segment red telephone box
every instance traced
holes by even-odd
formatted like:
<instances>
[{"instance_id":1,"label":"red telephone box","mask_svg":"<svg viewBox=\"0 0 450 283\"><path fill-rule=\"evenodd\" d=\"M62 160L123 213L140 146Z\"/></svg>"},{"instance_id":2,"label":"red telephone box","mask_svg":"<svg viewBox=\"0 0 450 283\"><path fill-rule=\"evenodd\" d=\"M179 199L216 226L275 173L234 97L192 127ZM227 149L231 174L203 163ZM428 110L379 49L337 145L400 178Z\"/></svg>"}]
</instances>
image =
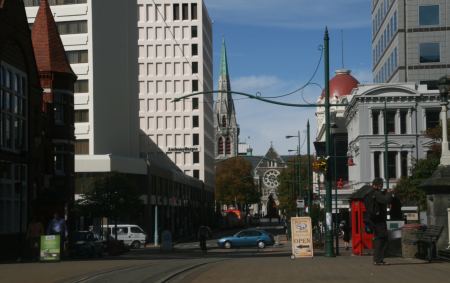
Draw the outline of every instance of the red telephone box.
<instances>
[{"instance_id":1,"label":"red telephone box","mask_svg":"<svg viewBox=\"0 0 450 283\"><path fill-rule=\"evenodd\" d=\"M364 198L371 189L365 186L356 192L350 197L351 199L352 238L352 251L354 255L363 255L365 249L373 249L372 239L373 241L373 235L366 232L364 221L364 213L366 210L363 200Z\"/></svg>"}]
</instances>

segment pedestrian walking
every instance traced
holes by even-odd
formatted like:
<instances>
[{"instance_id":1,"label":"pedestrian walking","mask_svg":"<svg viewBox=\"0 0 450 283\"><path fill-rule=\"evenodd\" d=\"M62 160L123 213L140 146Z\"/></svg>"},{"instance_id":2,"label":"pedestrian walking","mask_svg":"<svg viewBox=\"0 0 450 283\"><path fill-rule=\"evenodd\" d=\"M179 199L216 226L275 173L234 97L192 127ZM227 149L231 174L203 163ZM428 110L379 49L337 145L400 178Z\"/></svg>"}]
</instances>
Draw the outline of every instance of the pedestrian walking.
<instances>
[{"instance_id":1,"label":"pedestrian walking","mask_svg":"<svg viewBox=\"0 0 450 283\"><path fill-rule=\"evenodd\" d=\"M40 238L44 233L44 228L42 223L38 220L36 216L33 216L29 224L28 223L27 233L26 235L29 247L31 259L34 260L38 260L39 258L40 244Z\"/></svg>"},{"instance_id":2,"label":"pedestrian walking","mask_svg":"<svg viewBox=\"0 0 450 283\"><path fill-rule=\"evenodd\" d=\"M349 222L345 220L343 220L340 225L343 233L343 237L344 245L345 250L349 250L349 245L351 229L350 228Z\"/></svg>"},{"instance_id":3,"label":"pedestrian walking","mask_svg":"<svg viewBox=\"0 0 450 283\"><path fill-rule=\"evenodd\" d=\"M61 255L63 255L66 237L67 235L67 230L66 223L64 218L60 218L58 213L56 212L54 215L53 219L49 222L47 229L47 235L59 235L60 237L60 251Z\"/></svg>"},{"instance_id":4,"label":"pedestrian walking","mask_svg":"<svg viewBox=\"0 0 450 283\"><path fill-rule=\"evenodd\" d=\"M388 236L386 218L387 220L387 207L393 200L393 190L382 190L383 184L383 179L379 178L375 178L372 183L372 192L367 195L365 200L366 212L365 223L374 232L374 237L373 241L374 245L373 264L378 265L388 265L384 260L388 244Z\"/></svg>"},{"instance_id":5,"label":"pedestrian walking","mask_svg":"<svg viewBox=\"0 0 450 283\"><path fill-rule=\"evenodd\" d=\"M212 234L211 229L207 226L201 225L199 228L198 233L198 237L200 245L200 247L203 253L206 254L207 251L207 247L206 242L208 238L212 236Z\"/></svg>"}]
</instances>

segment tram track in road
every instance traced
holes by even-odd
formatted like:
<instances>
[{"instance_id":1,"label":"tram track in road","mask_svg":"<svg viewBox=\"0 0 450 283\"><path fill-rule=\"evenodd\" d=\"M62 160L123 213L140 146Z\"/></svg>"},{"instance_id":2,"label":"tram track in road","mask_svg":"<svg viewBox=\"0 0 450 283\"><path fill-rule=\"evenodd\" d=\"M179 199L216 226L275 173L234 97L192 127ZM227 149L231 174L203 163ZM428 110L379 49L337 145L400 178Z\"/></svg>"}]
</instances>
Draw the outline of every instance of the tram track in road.
<instances>
[{"instance_id":1,"label":"tram track in road","mask_svg":"<svg viewBox=\"0 0 450 283\"><path fill-rule=\"evenodd\" d=\"M159 281L155 282L158 283L176 283L181 282L182 279L187 275L198 270L198 269L206 267L208 265L216 264L223 261L229 260L231 259L220 259L212 261L197 264L181 269L167 276Z\"/></svg>"}]
</instances>

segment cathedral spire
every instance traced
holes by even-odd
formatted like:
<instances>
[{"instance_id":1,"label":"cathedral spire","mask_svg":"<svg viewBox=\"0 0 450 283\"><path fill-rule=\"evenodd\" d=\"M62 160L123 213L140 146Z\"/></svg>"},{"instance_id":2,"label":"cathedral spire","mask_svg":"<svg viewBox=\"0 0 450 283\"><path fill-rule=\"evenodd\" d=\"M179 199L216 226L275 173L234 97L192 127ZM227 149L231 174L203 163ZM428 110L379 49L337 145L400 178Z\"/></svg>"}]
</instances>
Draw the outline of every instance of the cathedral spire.
<instances>
[{"instance_id":1,"label":"cathedral spire","mask_svg":"<svg viewBox=\"0 0 450 283\"><path fill-rule=\"evenodd\" d=\"M225 40L224 37L222 41L221 58L221 63L220 76L227 77L225 78L229 79L228 66L227 56Z\"/></svg>"}]
</instances>

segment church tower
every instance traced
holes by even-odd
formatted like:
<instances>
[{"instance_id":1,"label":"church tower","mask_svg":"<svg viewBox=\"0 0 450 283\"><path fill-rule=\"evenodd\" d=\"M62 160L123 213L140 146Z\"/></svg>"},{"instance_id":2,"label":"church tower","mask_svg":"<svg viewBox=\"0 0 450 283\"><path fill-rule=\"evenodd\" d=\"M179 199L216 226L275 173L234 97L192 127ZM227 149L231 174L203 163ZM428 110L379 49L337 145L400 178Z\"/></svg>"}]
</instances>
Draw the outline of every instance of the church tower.
<instances>
[{"instance_id":1,"label":"church tower","mask_svg":"<svg viewBox=\"0 0 450 283\"><path fill-rule=\"evenodd\" d=\"M215 134L215 152L216 160L221 160L237 156L238 154L238 145L239 127L236 120L236 116L233 99L232 99L230 82L228 70L227 54L226 51L225 40L223 40L222 45L220 68L219 85L219 92L217 100L215 103L215 116L214 120Z\"/></svg>"}]
</instances>

